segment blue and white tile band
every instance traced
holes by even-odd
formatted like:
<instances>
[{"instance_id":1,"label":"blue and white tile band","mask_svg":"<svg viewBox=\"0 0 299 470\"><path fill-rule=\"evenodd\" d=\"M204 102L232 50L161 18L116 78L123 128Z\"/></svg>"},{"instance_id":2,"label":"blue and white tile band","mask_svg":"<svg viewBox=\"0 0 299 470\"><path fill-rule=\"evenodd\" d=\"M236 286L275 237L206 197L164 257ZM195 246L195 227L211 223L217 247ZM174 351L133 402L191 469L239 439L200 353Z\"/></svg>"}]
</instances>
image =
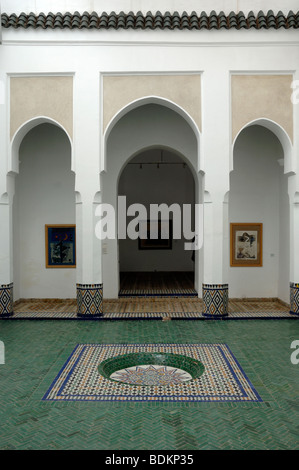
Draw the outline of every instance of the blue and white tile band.
<instances>
[{"instance_id":1,"label":"blue and white tile band","mask_svg":"<svg viewBox=\"0 0 299 470\"><path fill-rule=\"evenodd\" d=\"M8 284L0 285L0 317L5 317L12 316L13 314L13 283Z\"/></svg>"},{"instance_id":2,"label":"blue and white tile band","mask_svg":"<svg viewBox=\"0 0 299 470\"><path fill-rule=\"evenodd\" d=\"M203 284L202 288L203 300L203 315L207 317L214 318L220 318L228 316L228 284Z\"/></svg>"},{"instance_id":3,"label":"blue and white tile band","mask_svg":"<svg viewBox=\"0 0 299 470\"><path fill-rule=\"evenodd\" d=\"M299 283L290 283L290 313L299 316Z\"/></svg>"},{"instance_id":4,"label":"blue and white tile band","mask_svg":"<svg viewBox=\"0 0 299 470\"><path fill-rule=\"evenodd\" d=\"M98 317L103 315L103 284L77 284L77 317Z\"/></svg>"}]
</instances>

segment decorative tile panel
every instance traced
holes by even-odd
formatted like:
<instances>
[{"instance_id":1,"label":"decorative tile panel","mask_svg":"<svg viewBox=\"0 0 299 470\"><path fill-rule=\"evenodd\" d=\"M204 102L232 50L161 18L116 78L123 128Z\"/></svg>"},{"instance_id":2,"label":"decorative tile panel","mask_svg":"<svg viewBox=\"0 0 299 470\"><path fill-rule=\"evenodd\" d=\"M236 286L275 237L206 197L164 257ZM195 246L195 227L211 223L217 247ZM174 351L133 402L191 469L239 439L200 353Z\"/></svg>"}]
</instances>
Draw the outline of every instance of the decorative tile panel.
<instances>
[{"instance_id":1,"label":"decorative tile panel","mask_svg":"<svg viewBox=\"0 0 299 470\"><path fill-rule=\"evenodd\" d=\"M292 314L299 315L299 283L290 283L290 313Z\"/></svg>"},{"instance_id":2,"label":"decorative tile panel","mask_svg":"<svg viewBox=\"0 0 299 470\"><path fill-rule=\"evenodd\" d=\"M103 284L77 284L77 317L95 317L102 316L103 312Z\"/></svg>"},{"instance_id":3,"label":"decorative tile panel","mask_svg":"<svg viewBox=\"0 0 299 470\"><path fill-rule=\"evenodd\" d=\"M52 383L42 400L74 401L130 401L147 402L151 401L176 402L262 402L261 398L249 380L235 357L226 344L147 344L78 344ZM160 381L151 385L134 385L117 382L101 375L99 371L99 365L107 359L137 352L174 353L189 357L201 362L205 368L203 374L193 380L183 381L174 381L169 384L164 384Z\"/></svg>"},{"instance_id":4,"label":"decorative tile panel","mask_svg":"<svg viewBox=\"0 0 299 470\"><path fill-rule=\"evenodd\" d=\"M12 316L13 314L13 283L12 283L4 285L0 285L0 316L6 317L8 316Z\"/></svg>"},{"instance_id":5,"label":"decorative tile panel","mask_svg":"<svg viewBox=\"0 0 299 470\"><path fill-rule=\"evenodd\" d=\"M220 317L224 317L228 315L228 284L203 284L202 290L203 292L203 315L207 317L213 317L217 318Z\"/></svg>"},{"instance_id":6,"label":"decorative tile panel","mask_svg":"<svg viewBox=\"0 0 299 470\"><path fill-rule=\"evenodd\" d=\"M191 375L186 371L176 368L176 369L169 366L149 365L139 365L141 366L131 367L114 372L111 376L111 379L120 382L135 385L152 386L150 385L162 386L185 382L192 379Z\"/></svg>"}]
</instances>

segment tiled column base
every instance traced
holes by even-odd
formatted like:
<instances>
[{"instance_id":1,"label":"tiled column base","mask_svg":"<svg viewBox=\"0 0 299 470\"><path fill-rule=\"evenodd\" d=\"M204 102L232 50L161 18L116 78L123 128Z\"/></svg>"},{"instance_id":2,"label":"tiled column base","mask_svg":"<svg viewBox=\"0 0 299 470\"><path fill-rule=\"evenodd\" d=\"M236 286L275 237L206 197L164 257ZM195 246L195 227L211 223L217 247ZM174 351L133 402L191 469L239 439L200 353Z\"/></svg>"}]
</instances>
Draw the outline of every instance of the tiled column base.
<instances>
[{"instance_id":1,"label":"tiled column base","mask_svg":"<svg viewBox=\"0 0 299 470\"><path fill-rule=\"evenodd\" d=\"M103 314L103 284L77 284L77 316L80 317L92 318L101 317Z\"/></svg>"},{"instance_id":2,"label":"tiled column base","mask_svg":"<svg viewBox=\"0 0 299 470\"><path fill-rule=\"evenodd\" d=\"M211 318L222 318L228 316L228 284L203 284L202 288L203 294L203 316Z\"/></svg>"},{"instance_id":3,"label":"tiled column base","mask_svg":"<svg viewBox=\"0 0 299 470\"><path fill-rule=\"evenodd\" d=\"M290 313L293 314L298 315L299 317L299 283L290 283Z\"/></svg>"},{"instance_id":4,"label":"tiled column base","mask_svg":"<svg viewBox=\"0 0 299 470\"><path fill-rule=\"evenodd\" d=\"M6 316L4 317L12 316L13 314L13 283L12 283L4 285L0 285L0 316Z\"/></svg>"}]
</instances>

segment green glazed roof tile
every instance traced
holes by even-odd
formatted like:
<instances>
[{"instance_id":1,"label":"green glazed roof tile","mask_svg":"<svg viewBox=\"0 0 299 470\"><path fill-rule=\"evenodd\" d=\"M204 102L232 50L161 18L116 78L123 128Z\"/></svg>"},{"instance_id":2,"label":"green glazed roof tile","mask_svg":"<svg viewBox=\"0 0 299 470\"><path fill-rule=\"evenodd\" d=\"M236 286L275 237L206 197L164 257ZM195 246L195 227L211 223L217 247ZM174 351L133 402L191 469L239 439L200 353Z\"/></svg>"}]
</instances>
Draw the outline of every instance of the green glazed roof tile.
<instances>
[{"instance_id":1,"label":"green glazed roof tile","mask_svg":"<svg viewBox=\"0 0 299 470\"><path fill-rule=\"evenodd\" d=\"M199 15L194 10L189 15L185 10L181 15L176 11L172 14L167 10L163 15L160 10L155 13L148 11L145 16L140 10L136 14L133 12L126 13L123 11L117 14L114 10L111 13L103 12L99 15L94 10L91 14L86 11L82 14L77 11L73 13L67 12L63 14L59 12L55 14L50 12L46 15L42 12L37 15L32 12L28 14L22 13L20 15L3 13L1 16L1 23L4 28L40 28L47 29L64 28L73 29L77 28L82 29L126 29L130 28L137 29L155 28L166 29L209 29L207 30L218 29L265 29L293 28L298 29L299 25L299 12L295 13L292 11L285 15L280 11L276 16L271 9L265 15L262 10L256 14L252 11L248 13L247 18L242 11L238 13L230 12L228 16L222 11L219 13L213 10L209 15L203 10Z\"/></svg>"},{"instance_id":2,"label":"green glazed roof tile","mask_svg":"<svg viewBox=\"0 0 299 470\"><path fill-rule=\"evenodd\" d=\"M267 18L270 19L271 18L275 19L275 16L273 11L271 10L269 10L267 14Z\"/></svg>"}]
</instances>

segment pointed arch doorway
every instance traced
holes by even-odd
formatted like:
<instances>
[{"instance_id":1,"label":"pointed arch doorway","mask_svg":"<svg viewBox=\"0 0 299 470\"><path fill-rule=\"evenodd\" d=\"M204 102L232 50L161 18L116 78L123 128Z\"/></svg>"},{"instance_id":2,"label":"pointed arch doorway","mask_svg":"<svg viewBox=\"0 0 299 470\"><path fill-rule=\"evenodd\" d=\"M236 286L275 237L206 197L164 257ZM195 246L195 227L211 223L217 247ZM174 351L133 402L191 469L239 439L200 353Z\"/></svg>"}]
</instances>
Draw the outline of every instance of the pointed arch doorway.
<instances>
[{"instance_id":1,"label":"pointed arch doorway","mask_svg":"<svg viewBox=\"0 0 299 470\"><path fill-rule=\"evenodd\" d=\"M46 262L46 245L45 228L46 224L61 225L75 225L76 221L75 210L75 176L71 169L72 149L69 137L63 128L50 119L40 118L32 121L22 127L14 139L17 144L13 154L16 169L15 180L15 192L13 202L13 261L14 283L14 300L25 299L73 299L76 295L76 270L74 266L70 269L48 269Z\"/></svg>"},{"instance_id":2,"label":"pointed arch doorway","mask_svg":"<svg viewBox=\"0 0 299 470\"><path fill-rule=\"evenodd\" d=\"M190 207L190 231L194 231L195 184L193 175L184 159L171 149L159 148L151 148L140 152L127 163L120 176L118 186L118 195L125 198L127 207L140 203L146 211L147 220L141 220L146 217L139 214L140 220L140 228L142 232L142 224L147 226L147 232L152 222L154 230L155 224L159 223L158 238L167 226L169 230L169 239L151 239L150 229L147 235L147 239L132 239L128 236L124 239L119 240L120 297L133 296L198 296L194 285L195 281L194 272L195 256L193 250L186 250L186 244L191 242L184 237L182 214L184 207ZM163 213L159 213L160 222L151 216L159 207L163 211L163 206L169 208L169 213L164 212L165 216L169 217L169 221L164 220ZM180 238L176 238L174 224L180 224ZM135 219L132 215L127 218L127 225Z\"/></svg>"},{"instance_id":3,"label":"pointed arch doorway","mask_svg":"<svg viewBox=\"0 0 299 470\"><path fill-rule=\"evenodd\" d=\"M263 119L259 119L244 127L239 133L234 142L234 167L230 177L229 211L230 223L249 222L262 224L262 243L261 262L259 267L251 266L231 267L229 280L231 297L236 298L250 299L255 298L261 299L271 298L278 299L285 304L289 304L291 267L292 256L291 252L290 221L290 183L292 176L292 155L290 141L284 130L274 122Z\"/></svg>"},{"instance_id":4,"label":"pointed arch doorway","mask_svg":"<svg viewBox=\"0 0 299 470\"><path fill-rule=\"evenodd\" d=\"M190 172L193 178L193 201L197 204L202 203L203 185L199 162L199 132L195 133L194 126L190 124L190 117L174 103L168 106L168 101L155 98L152 103L149 97L145 100L141 99L139 105L135 102L120 113L109 125L106 134L104 157L105 163L105 171L101 173L102 202L117 207L119 192L119 183L122 192L122 173L138 172L160 170L157 165L149 165L140 167L139 158L149 158L155 160L161 157L161 149L164 153L164 158L173 158L179 164L181 171ZM114 239L108 239L104 241L102 250L103 288L103 296L107 299L117 298L120 290L120 272L127 261L122 253L122 248L119 243L118 237ZM195 254L194 269L191 258L192 254L190 250L186 255L192 268L187 268L194 272L194 278L193 287L196 295L201 291L203 265L202 250L198 250ZM138 184L138 175L132 184L133 190ZM151 182L153 188L157 188L153 178ZM118 214L116 210L115 222L117 227Z\"/></svg>"}]
</instances>

